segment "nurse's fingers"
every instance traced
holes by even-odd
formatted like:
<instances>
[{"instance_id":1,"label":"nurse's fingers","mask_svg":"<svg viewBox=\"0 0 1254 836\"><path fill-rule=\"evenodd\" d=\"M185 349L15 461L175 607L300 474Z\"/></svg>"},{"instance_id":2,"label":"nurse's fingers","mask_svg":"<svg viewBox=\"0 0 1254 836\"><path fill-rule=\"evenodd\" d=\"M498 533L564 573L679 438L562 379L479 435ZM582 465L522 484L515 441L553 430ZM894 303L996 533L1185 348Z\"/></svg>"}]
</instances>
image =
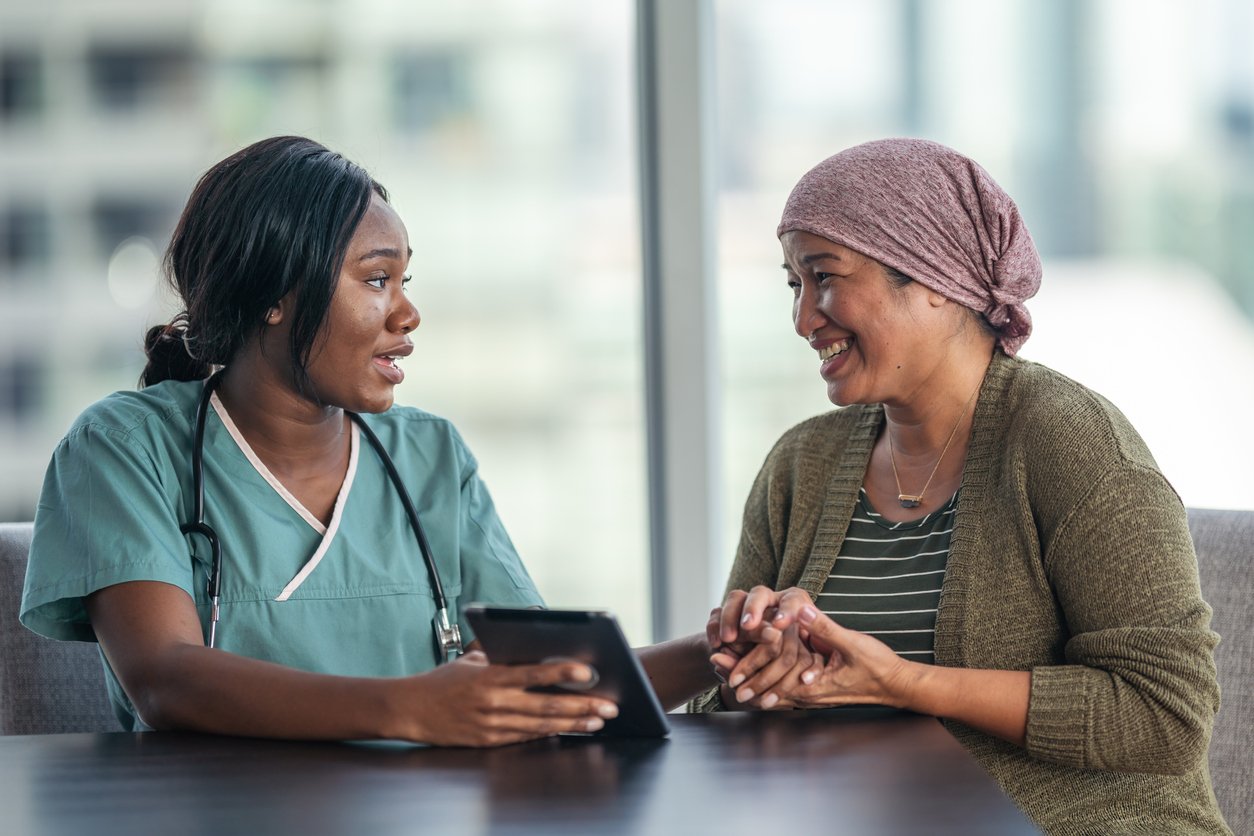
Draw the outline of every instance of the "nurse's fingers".
<instances>
[{"instance_id":1,"label":"nurse's fingers","mask_svg":"<svg viewBox=\"0 0 1254 836\"><path fill-rule=\"evenodd\" d=\"M594 683L598 675L592 667L586 664L572 661L553 662L528 665L498 665L495 670L499 684L515 687L528 688L537 688L549 686L566 685L574 688L587 687Z\"/></svg>"},{"instance_id":2,"label":"nurse's fingers","mask_svg":"<svg viewBox=\"0 0 1254 836\"><path fill-rule=\"evenodd\" d=\"M739 638L739 632L743 609L743 604L748 594L742 590L734 590L728 594L719 614L719 626L716 644L726 644L736 642Z\"/></svg>"}]
</instances>

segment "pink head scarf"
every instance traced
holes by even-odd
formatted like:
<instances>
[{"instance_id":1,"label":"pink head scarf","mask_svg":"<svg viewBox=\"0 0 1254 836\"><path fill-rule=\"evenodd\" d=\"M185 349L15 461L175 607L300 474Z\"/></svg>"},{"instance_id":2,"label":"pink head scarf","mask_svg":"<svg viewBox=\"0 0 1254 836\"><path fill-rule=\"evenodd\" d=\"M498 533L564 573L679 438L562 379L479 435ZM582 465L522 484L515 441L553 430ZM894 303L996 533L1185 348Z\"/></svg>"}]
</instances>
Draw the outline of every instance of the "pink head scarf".
<instances>
[{"instance_id":1,"label":"pink head scarf","mask_svg":"<svg viewBox=\"0 0 1254 836\"><path fill-rule=\"evenodd\" d=\"M855 250L905 274L921 284L982 314L998 333L998 344L1012 357L1031 333L1031 318L1023 303L1039 289L1042 269L1037 250L1013 200L979 164L945 146L921 139L886 139L854 146L821 162L802 177L788 198L776 235L798 230L808 232Z\"/></svg>"}]
</instances>

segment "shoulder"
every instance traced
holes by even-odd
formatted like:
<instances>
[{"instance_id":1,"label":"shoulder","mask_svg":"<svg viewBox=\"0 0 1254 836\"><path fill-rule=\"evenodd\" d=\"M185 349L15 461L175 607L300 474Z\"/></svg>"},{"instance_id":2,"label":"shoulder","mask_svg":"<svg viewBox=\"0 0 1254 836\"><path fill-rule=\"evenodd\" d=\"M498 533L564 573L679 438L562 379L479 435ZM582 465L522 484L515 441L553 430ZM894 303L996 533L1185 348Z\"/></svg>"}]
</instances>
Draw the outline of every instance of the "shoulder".
<instances>
[{"instance_id":1,"label":"shoulder","mask_svg":"<svg viewBox=\"0 0 1254 836\"><path fill-rule=\"evenodd\" d=\"M395 405L386 412L361 416L393 456L421 455L424 459L449 458L456 461L461 468L475 467L475 460L461 434L453 423L448 419L415 407Z\"/></svg>"},{"instance_id":2,"label":"shoulder","mask_svg":"<svg viewBox=\"0 0 1254 836\"><path fill-rule=\"evenodd\" d=\"M1009 441L1018 442L1039 455L1050 455L1075 464L1077 454L1092 464L1101 466L1124 465L1157 469L1157 465L1140 435L1120 410L1102 395L1061 373L1041 364L1019 359L1001 361L1007 374L999 416L1005 422Z\"/></svg>"},{"instance_id":3,"label":"shoulder","mask_svg":"<svg viewBox=\"0 0 1254 836\"><path fill-rule=\"evenodd\" d=\"M117 391L88 406L73 422L61 443L62 447L72 446L85 437L106 438L122 443L130 442L138 444L152 441L157 437L181 436L186 434L193 421L204 381L168 381L137 391Z\"/></svg>"},{"instance_id":4,"label":"shoulder","mask_svg":"<svg viewBox=\"0 0 1254 836\"><path fill-rule=\"evenodd\" d=\"M817 415L799 423L788 430L779 438L768 455L767 462L778 466L801 460L830 459L840 453L847 445L859 428L878 425L882 411L878 405L853 405Z\"/></svg>"}]
</instances>

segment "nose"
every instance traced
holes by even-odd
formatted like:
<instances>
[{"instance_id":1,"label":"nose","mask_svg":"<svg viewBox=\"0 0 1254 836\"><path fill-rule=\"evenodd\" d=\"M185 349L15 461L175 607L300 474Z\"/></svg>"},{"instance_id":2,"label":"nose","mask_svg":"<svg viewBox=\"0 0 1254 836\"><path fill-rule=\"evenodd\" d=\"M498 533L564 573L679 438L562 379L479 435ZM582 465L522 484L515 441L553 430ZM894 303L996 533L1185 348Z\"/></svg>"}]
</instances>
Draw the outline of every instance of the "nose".
<instances>
[{"instance_id":1,"label":"nose","mask_svg":"<svg viewBox=\"0 0 1254 836\"><path fill-rule=\"evenodd\" d=\"M421 317L418 310L407 295L402 294L396 307L388 319L388 328L392 331L407 334L417 328L421 321Z\"/></svg>"},{"instance_id":2,"label":"nose","mask_svg":"<svg viewBox=\"0 0 1254 836\"><path fill-rule=\"evenodd\" d=\"M793 316L795 331L801 338L808 338L826 322L826 316L819 310L818 289L810 282L803 281L799 291L793 302Z\"/></svg>"}]
</instances>

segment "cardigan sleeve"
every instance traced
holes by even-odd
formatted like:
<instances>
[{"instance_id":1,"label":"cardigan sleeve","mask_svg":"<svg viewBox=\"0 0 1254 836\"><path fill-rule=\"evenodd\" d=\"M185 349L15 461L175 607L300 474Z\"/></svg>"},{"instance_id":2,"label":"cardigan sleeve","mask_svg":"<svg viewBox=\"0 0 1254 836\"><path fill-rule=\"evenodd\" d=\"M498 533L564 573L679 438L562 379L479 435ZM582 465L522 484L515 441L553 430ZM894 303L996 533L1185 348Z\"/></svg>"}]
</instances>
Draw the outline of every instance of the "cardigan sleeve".
<instances>
[{"instance_id":1,"label":"cardigan sleeve","mask_svg":"<svg viewBox=\"0 0 1254 836\"><path fill-rule=\"evenodd\" d=\"M1043 760L1080 768L1180 774L1196 768L1205 757L1219 698L1213 652L1218 636L1209 629L1211 611L1201 596L1196 559L1183 506L1165 478L1153 468L1129 463L1109 471L1090 488L1059 523L1043 559L1070 635L1064 647L1064 664L1033 668L1026 740L1027 752Z\"/></svg>"}]
</instances>

